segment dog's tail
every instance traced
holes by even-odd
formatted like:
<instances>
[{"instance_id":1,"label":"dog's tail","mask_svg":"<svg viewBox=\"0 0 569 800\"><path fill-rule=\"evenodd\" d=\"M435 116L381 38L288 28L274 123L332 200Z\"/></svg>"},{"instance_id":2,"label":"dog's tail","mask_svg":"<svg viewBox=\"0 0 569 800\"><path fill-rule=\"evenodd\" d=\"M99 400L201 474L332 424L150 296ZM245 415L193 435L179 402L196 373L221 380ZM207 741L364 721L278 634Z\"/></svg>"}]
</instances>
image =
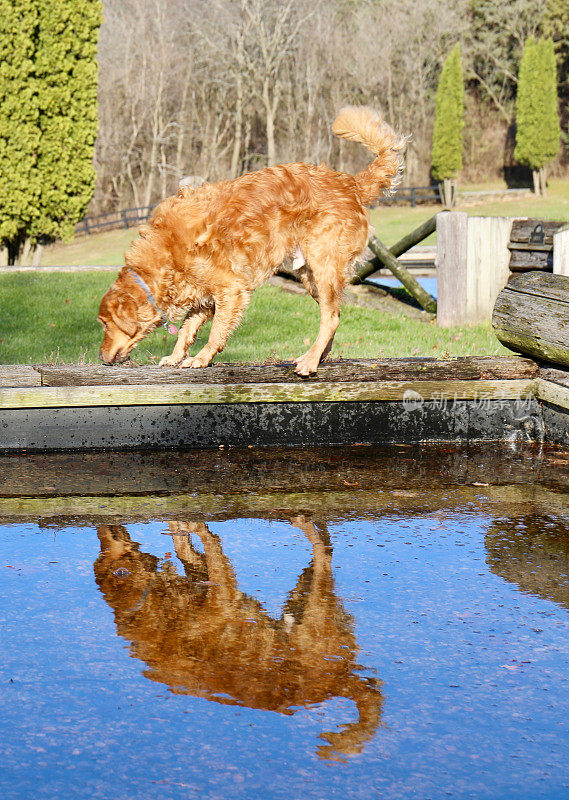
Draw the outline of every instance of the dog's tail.
<instances>
[{"instance_id":1,"label":"dog's tail","mask_svg":"<svg viewBox=\"0 0 569 800\"><path fill-rule=\"evenodd\" d=\"M333 132L339 136L362 144L377 156L375 160L365 169L354 176L363 204L368 204L375 200L382 192L386 194L392 193L400 182L403 170L403 151L409 138L396 134L389 125L382 121L379 115L372 108L348 106L341 110L332 127Z\"/></svg>"}]
</instances>

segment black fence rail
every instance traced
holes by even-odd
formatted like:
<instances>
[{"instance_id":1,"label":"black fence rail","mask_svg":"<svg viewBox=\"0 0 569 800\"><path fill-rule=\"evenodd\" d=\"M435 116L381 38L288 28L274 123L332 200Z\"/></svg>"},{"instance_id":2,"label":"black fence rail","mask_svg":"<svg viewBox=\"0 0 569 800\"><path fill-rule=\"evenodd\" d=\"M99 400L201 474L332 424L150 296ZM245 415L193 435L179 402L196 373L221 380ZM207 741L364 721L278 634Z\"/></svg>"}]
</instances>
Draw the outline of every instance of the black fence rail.
<instances>
[{"instance_id":1,"label":"black fence rail","mask_svg":"<svg viewBox=\"0 0 569 800\"><path fill-rule=\"evenodd\" d=\"M413 208L419 203L424 202L441 203L441 196L437 185L419 187L415 186L403 187L399 187L392 196L381 197L377 202L383 204L396 204L404 202L410 202Z\"/></svg>"},{"instance_id":2,"label":"black fence rail","mask_svg":"<svg viewBox=\"0 0 569 800\"><path fill-rule=\"evenodd\" d=\"M155 205L141 207L131 208L99 215L88 216L75 226L75 231L76 235L88 235L93 232L101 230L122 228L125 229L141 224L149 219Z\"/></svg>"}]
</instances>

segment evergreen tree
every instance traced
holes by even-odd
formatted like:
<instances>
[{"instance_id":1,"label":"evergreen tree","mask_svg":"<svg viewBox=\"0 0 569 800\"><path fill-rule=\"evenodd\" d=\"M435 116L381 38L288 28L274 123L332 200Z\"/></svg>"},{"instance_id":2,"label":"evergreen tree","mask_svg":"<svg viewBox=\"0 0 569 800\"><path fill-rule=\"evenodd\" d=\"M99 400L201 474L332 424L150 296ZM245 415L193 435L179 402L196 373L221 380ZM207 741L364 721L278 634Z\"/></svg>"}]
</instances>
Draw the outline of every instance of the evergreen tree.
<instances>
[{"instance_id":1,"label":"evergreen tree","mask_svg":"<svg viewBox=\"0 0 569 800\"><path fill-rule=\"evenodd\" d=\"M565 0L547 0L543 22L543 28L545 35L552 38L557 56L560 92L565 99L569 96L569 2Z\"/></svg>"},{"instance_id":2,"label":"evergreen tree","mask_svg":"<svg viewBox=\"0 0 569 800\"><path fill-rule=\"evenodd\" d=\"M431 161L431 171L434 179L443 183L443 192L445 205L453 205L453 182L462 167L462 152L463 146L462 131L464 123L463 118L463 78L461 61L460 46L457 44L448 56L443 66L437 90Z\"/></svg>"},{"instance_id":3,"label":"evergreen tree","mask_svg":"<svg viewBox=\"0 0 569 800\"><path fill-rule=\"evenodd\" d=\"M525 46L520 67L516 105L516 121L517 125L515 158L532 169L534 180L534 189L536 193L545 194L546 179L545 170L547 164L558 154L560 136L555 55L551 39L543 39L538 42L531 36Z\"/></svg>"},{"instance_id":4,"label":"evergreen tree","mask_svg":"<svg viewBox=\"0 0 569 800\"><path fill-rule=\"evenodd\" d=\"M30 251L40 239L72 238L75 224L83 215L94 190L95 174L92 162L97 128L97 43L102 14L101 0L0 0L0 10L10 21L9 29L3 24L1 37L4 57L0 73L0 95L2 106L0 129L0 163L2 167L0 186L0 242L8 246L11 260L28 261ZM25 121L26 136L22 139L21 118Z\"/></svg>"},{"instance_id":5,"label":"evergreen tree","mask_svg":"<svg viewBox=\"0 0 569 800\"><path fill-rule=\"evenodd\" d=\"M2 22L0 29L0 149L0 264L6 264L13 260L13 248L25 235L25 231L30 227L37 215L39 192L36 167L40 133L38 125L38 114L34 63L35 53L34 33L36 29L38 17L37 0L0 0L0 15Z\"/></svg>"}]
</instances>

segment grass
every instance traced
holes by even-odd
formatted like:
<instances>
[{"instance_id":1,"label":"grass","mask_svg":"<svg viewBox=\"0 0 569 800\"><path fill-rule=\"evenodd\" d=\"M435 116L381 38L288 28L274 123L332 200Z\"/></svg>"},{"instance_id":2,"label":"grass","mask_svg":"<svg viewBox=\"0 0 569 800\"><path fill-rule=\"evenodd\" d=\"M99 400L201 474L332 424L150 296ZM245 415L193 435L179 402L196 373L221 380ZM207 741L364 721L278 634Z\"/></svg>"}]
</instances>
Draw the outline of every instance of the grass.
<instances>
[{"instance_id":1,"label":"grass","mask_svg":"<svg viewBox=\"0 0 569 800\"><path fill-rule=\"evenodd\" d=\"M79 238L70 244L56 243L46 248L42 260L44 266L92 265L109 266L122 265L124 253L133 239L137 237L137 228L126 230L114 230ZM485 201L458 209L466 211L469 215L496 216L531 216L549 219L569 219L569 181L555 180L550 181L547 197L543 198L533 196L520 200ZM409 206L381 206L371 211L371 220L378 237L390 246L441 209L440 205L420 205L414 209ZM437 239L433 234L425 243L434 243ZM493 185L492 188L504 190L505 186ZM477 185L477 189L489 188Z\"/></svg>"},{"instance_id":2,"label":"grass","mask_svg":"<svg viewBox=\"0 0 569 800\"><path fill-rule=\"evenodd\" d=\"M0 275L0 294L4 311L0 319L0 363L97 363L102 331L96 319L100 298L115 278L110 272L56 273L17 272ZM430 322L398 316L394 317L372 310L345 305L332 357L354 358L363 357L493 355L507 352L493 335L490 326L443 329ZM315 338L318 328L318 309L313 300L307 296L287 293L275 287L266 286L255 292L243 322L217 360L257 362L290 360L302 353ZM175 339L159 328L133 351L133 361L143 364L156 363L162 356L171 353ZM205 326L192 349L193 354L205 343L209 329Z\"/></svg>"}]
</instances>

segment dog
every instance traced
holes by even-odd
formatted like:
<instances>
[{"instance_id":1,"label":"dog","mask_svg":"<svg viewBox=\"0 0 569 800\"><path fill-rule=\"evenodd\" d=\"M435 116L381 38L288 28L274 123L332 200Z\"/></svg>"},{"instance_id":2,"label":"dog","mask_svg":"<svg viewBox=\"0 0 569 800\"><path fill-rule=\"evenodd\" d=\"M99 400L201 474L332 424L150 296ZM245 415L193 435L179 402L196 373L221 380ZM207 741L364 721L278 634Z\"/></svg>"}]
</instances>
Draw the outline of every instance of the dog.
<instances>
[{"instance_id":1,"label":"dog","mask_svg":"<svg viewBox=\"0 0 569 800\"><path fill-rule=\"evenodd\" d=\"M181 187L178 194L161 202L125 256L125 265L101 302L98 318L105 330L99 358L107 365L123 362L139 342L162 322L184 319L172 354L160 360L160 367L205 368L222 349L240 321L254 289L263 284L290 255L299 278L320 307L319 334L308 351L295 360L295 371L301 376L312 375L330 351L339 322L340 304L344 287L351 277L350 271L366 247L369 235L368 205L382 193L392 191L401 176L406 138L395 133L374 111L366 107L347 107L341 111L332 128L335 135L361 143L377 156L373 163L354 176L325 167L299 163L269 167L232 180L192 187ZM208 343L194 356L186 357L200 327L213 316Z\"/></svg>"}]
</instances>

